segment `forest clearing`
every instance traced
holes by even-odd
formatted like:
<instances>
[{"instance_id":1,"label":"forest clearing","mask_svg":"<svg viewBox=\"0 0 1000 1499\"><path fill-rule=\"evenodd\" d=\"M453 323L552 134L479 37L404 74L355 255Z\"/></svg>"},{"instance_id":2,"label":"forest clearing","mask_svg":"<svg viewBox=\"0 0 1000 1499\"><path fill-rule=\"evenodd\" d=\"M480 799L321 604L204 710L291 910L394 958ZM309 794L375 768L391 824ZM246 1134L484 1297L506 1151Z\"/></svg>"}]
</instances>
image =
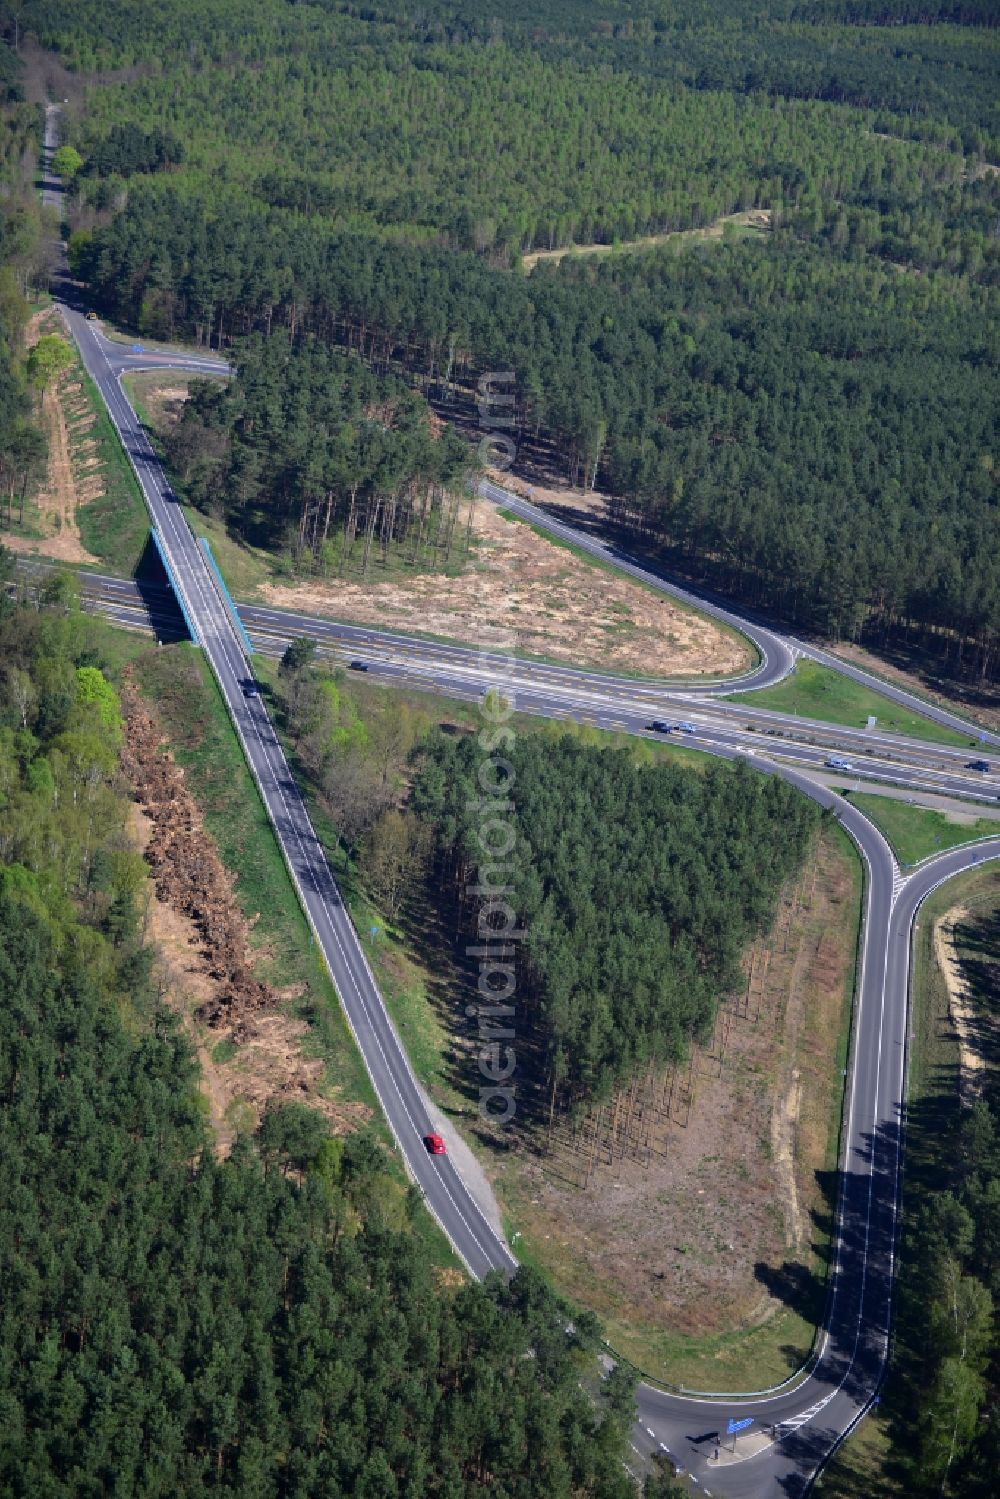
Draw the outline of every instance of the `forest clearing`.
<instances>
[{"instance_id":1,"label":"forest clearing","mask_svg":"<svg viewBox=\"0 0 1000 1499\"><path fill-rule=\"evenodd\" d=\"M607 243L574 244L553 249L532 251L521 256L521 267L529 274L538 264L556 263L567 256L601 258L613 254L636 253L671 244L678 246L724 238L728 227L731 232L765 234L771 227L771 211L764 209L752 209L724 215L712 223L700 228L665 232L630 240Z\"/></svg>"},{"instance_id":2,"label":"forest clearing","mask_svg":"<svg viewBox=\"0 0 1000 1499\"><path fill-rule=\"evenodd\" d=\"M388 568L374 560L368 577L309 575L294 579L265 552L219 533L218 522L208 527L231 586L240 597L353 622L477 643L486 620L514 632L518 652L628 673L663 676L729 676L751 664L747 644L708 619L562 548L483 500L461 500L460 524L468 546L458 543L445 564L430 561L410 570L390 554ZM143 417L162 440L176 430L191 383L175 370L130 376L129 389L140 398Z\"/></svg>"},{"instance_id":3,"label":"forest clearing","mask_svg":"<svg viewBox=\"0 0 1000 1499\"><path fill-rule=\"evenodd\" d=\"M561 1124L547 1149L497 1156L490 1174L526 1258L543 1267L560 1289L601 1316L611 1345L647 1374L696 1387L733 1388L751 1374L762 1384L781 1378L806 1355L822 1302L822 1228L830 1207L823 1187L836 1153L841 1055L852 997L860 897L860 870L844 839L823 832L804 874L785 888L775 925L748 953L745 992L722 1005L710 1044L692 1047L689 1062L642 1077L575 1125Z\"/></svg>"}]
</instances>

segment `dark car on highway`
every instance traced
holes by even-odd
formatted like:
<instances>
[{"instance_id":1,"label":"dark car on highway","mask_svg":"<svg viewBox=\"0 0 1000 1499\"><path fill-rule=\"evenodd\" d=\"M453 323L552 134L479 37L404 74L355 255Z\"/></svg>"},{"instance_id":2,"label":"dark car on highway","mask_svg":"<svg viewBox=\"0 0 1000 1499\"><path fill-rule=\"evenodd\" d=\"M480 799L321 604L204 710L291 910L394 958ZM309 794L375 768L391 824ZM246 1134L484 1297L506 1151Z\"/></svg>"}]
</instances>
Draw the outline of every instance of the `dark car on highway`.
<instances>
[{"instance_id":1,"label":"dark car on highway","mask_svg":"<svg viewBox=\"0 0 1000 1499\"><path fill-rule=\"evenodd\" d=\"M369 666L366 661L359 659L354 659L349 662L349 669L356 671L369 671Z\"/></svg>"},{"instance_id":2,"label":"dark car on highway","mask_svg":"<svg viewBox=\"0 0 1000 1499\"><path fill-rule=\"evenodd\" d=\"M967 763L966 768L972 770L985 773L989 772L991 768L990 763L984 760L973 760Z\"/></svg>"},{"instance_id":3,"label":"dark car on highway","mask_svg":"<svg viewBox=\"0 0 1000 1499\"><path fill-rule=\"evenodd\" d=\"M672 730L672 726L669 722L662 720L653 720L647 726L649 731L661 733L670 733Z\"/></svg>"}]
</instances>

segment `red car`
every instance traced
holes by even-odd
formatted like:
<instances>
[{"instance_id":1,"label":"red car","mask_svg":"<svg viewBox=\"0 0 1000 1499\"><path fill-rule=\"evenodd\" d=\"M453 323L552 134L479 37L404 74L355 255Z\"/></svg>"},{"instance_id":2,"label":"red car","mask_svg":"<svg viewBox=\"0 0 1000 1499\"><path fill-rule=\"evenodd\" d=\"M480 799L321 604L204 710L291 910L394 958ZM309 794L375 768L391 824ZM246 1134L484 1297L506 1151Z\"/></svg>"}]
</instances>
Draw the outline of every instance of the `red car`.
<instances>
[{"instance_id":1,"label":"red car","mask_svg":"<svg viewBox=\"0 0 1000 1499\"><path fill-rule=\"evenodd\" d=\"M442 1137L436 1133L428 1133L423 1137L425 1146L430 1154L437 1155L446 1153L446 1146Z\"/></svg>"}]
</instances>

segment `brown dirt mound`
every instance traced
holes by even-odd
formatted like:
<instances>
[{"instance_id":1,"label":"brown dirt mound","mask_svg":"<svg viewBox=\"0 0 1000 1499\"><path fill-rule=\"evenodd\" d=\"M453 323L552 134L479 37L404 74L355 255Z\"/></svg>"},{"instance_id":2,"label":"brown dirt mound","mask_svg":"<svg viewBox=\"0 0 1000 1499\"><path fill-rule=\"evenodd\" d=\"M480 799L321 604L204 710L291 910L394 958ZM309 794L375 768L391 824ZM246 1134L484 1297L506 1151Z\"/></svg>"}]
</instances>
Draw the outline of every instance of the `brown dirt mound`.
<instances>
[{"instance_id":1,"label":"brown dirt mound","mask_svg":"<svg viewBox=\"0 0 1000 1499\"><path fill-rule=\"evenodd\" d=\"M201 939L209 977L214 980L212 996L199 1008L198 1017L213 1027L236 1023L275 1004L275 992L253 974L247 940L249 928L233 898L233 880L224 867L202 825L198 808L183 783L183 774L169 754L161 749L161 732L130 682L122 692L126 734L121 764L137 798L154 829L144 854L153 872L157 896L175 911L191 918Z\"/></svg>"},{"instance_id":2,"label":"brown dirt mound","mask_svg":"<svg viewBox=\"0 0 1000 1499\"><path fill-rule=\"evenodd\" d=\"M202 1088L219 1155L227 1154L239 1129L253 1129L269 1105L294 1100L320 1111L336 1135L354 1132L372 1116L363 1103L343 1099L327 1079L323 1059L305 1054L309 1036L309 1024L282 1008L301 994L296 988L276 989L255 977L251 964L262 955L247 944L250 927L233 898L233 880L221 863L178 766L161 746L161 731L129 680L122 694L127 738L121 761L136 799L130 830L151 868L155 881L146 915L146 931L156 950L158 977L165 999L180 1015L199 1057Z\"/></svg>"}]
</instances>

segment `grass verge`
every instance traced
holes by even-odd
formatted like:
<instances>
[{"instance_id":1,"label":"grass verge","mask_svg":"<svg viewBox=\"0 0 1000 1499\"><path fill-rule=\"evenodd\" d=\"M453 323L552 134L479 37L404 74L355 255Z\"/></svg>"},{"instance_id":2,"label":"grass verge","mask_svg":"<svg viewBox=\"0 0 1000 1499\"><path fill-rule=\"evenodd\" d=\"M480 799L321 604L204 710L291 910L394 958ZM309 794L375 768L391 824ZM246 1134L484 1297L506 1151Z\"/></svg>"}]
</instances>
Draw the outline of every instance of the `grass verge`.
<instances>
[{"instance_id":1,"label":"grass verge","mask_svg":"<svg viewBox=\"0 0 1000 1499\"><path fill-rule=\"evenodd\" d=\"M97 388L80 363L79 370L81 385L95 419L87 435L96 441L97 469L102 479L104 494L78 507L77 518L83 546L108 569L131 576L135 573L146 544L150 528L150 519L137 479Z\"/></svg>"},{"instance_id":2,"label":"grass verge","mask_svg":"<svg viewBox=\"0 0 1000 1499\"><path fill-rule=\"evenodd\" d=\"M901 866L907 867L944 850L987 837L1000 835L1000 821L962 813L947 813L871 793L851 792L849 798L883 833L892 847Z\"/></svg>"},{"instance_id":3,"label":"grass verge","mask_svg":"<svg viewBox=\"0 0 1000 1499\"><path fill-rule=\"evenodd\" d=\"M343 1098L364 1102L373 1112L370 1127L390 1152L390 1171L400 1191L409 1183L346 1020L338 996L299 903L275 835L244 758L242 749L206 660L200 651L185 644L146 651L135 659L136 676L144 695L154 704L163 722L172 726L171 748L226 868L235 876L235 897L252 929L250 941L260 954L256 971L277 988L299 990L294 1010L310 1023L306 1051L324 1060L328 1080ZM437 1265L444 1269L462 1270L444 1235L427 1212L415 1213L413 1231L429 1248Z\"/></svg>"},{"instance_id":4,"label":"grass verge","mask_svg":"<svg viewBox=\"0 0 1000 1499\"><path fill-rule=\"evenodd\" d=\"M880 694L825 666L805 659L799 659L791 675L776 686L757 690L745 696L729 694L730 701L736 697L748 704L830 723L860 728L865 727L869 716L875 717L881 730L931 742L957 746L975 745L975 730L965 735L938 724L920 714L909 712Z\"/></svg>"},{"instance_id":5,"label":"grass verge","mask_svg":"<svg viewBox=\"0 0 1000 1499\"><path fill-rule=\"evenodd\" d=\"M310 1022L331 1077L347 1098L357 1099L377 1110L376 1101L332 984L303 913L265 809L251 777L224 704L201 652L186 644L150 649L136 660L136 675L143 694L155 705L161 723L170 726L170 745L224 865L236 877L235 896L247 921L253 923L251 943L260 952L259 975L277 988L302 987L301 1011Z\"/></svg>"}]
</instances>

